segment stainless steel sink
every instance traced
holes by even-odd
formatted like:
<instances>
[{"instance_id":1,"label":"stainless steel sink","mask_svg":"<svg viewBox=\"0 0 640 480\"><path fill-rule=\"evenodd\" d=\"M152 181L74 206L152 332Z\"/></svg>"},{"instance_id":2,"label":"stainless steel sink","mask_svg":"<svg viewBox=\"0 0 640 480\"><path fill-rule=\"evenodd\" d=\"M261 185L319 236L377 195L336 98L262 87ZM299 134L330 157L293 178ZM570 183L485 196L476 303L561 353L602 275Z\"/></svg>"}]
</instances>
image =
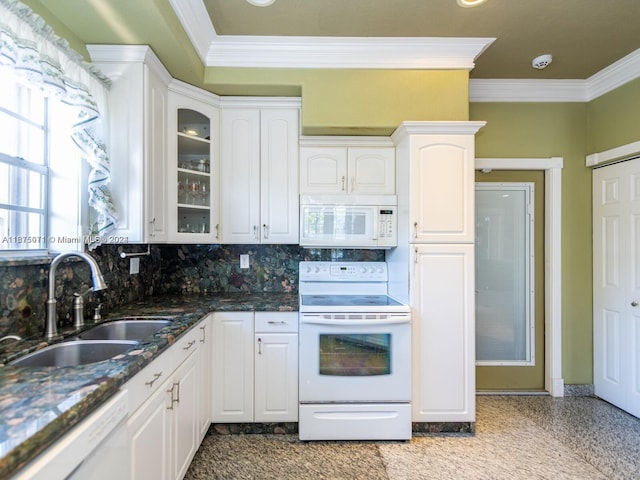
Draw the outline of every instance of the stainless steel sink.
<instances>
[{"instance_id":1,"label":"stainless steel sink","mask_svg":"<svg viewBox=\"0 0 640 480\"><path fill-rule=\"evenodd\" d=\"M116 341L112 340L88 341L68 341L46 347L11 362L10 365L24 367L76 366L94 363L106 360L123 353L135 346L139 342L120 340Z\"/></svg>"},{"instance_id":2,"label":"stainless steel sink","mask_svg":"<svg viewBox=\"0 0 640 480\"><path fill-rule=\"evenodd\" d=\"M172 322L167 319L151 319L145 320L125 319L107 322L96 326L78 336L82 340L142 340L150 337Z\"/></svg>"}]
</instances>

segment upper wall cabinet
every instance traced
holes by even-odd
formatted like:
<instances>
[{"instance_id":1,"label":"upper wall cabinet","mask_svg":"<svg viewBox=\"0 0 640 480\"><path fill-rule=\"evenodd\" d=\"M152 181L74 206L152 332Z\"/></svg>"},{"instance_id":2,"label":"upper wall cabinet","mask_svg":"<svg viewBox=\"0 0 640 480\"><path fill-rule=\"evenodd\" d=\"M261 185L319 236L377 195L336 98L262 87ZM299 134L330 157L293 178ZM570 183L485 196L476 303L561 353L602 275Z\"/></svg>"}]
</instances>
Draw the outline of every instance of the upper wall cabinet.
<instances>
[{"instance_id":1,"label":"upper wall cabinet","mask_svg":"<svg viewBox=\"0 0 640 480\"><path fill-rule=\"evenodd\" d=\"M167 240L167 200L165 195L167 180L167 109L168 85L172 78L150 48L146 46L100 45L87 45L93 64L112 80L109 96L110 125L110 140L108 144L111 167L111 181L110 188L117 211L119 226L114 235L127 238L128 243L148 243L163 242Z\"/></svg>"},{"instance_id":2,"label":"upper wall cabinet","mask_svg":"<svg viewBox=\"0 0 640 480\"><path fill-rule=\"evenodd\" d=\"M474 151L475 133L484 122L404 122L393 135L398 155L398 191L405 195L409 194L409 219L399 222L399 228L409 228L401 234L408 235L409 243L473 243L475 239L474 218L474 174L475 156Z\"/></svg>"},{"instance_id":3,"label":"upper wall cabinet","mask_svg":"<svg viewBox=\"0 0 640 480\"><path fill-rule=\"evenodd\" d=\"M303 137L301 141L300 156L300 189L302 194L395 194L395 149L393 144L388 138L368 137Z\"/></svg>"},{"instance_id":4,"label":"upper wall cabinet","mask_svg":"<svg viewBox=\"0 0 640 480\"><path fill-rule=\"evenodd\" d=\"M220 243L219 206L219 101L218 97L179 81L174 80L169 86L169 134L168 189L169 203L168 212L169 240L187 243Z\"/></svg>"},{"instance_id":5,"label":"upper wall cabinet","mask_svg":"<svg viewBox=\"0 0 640 480\"><path fill-rule=\"evenodd\" d=\"M298 99L269 98L256 99L227 97L221 100L221 218L222 242L248 244L261 243L298 244L298 230L299 214L298 164L299 115L300 103Z\"/></svg>"}]
</instances>

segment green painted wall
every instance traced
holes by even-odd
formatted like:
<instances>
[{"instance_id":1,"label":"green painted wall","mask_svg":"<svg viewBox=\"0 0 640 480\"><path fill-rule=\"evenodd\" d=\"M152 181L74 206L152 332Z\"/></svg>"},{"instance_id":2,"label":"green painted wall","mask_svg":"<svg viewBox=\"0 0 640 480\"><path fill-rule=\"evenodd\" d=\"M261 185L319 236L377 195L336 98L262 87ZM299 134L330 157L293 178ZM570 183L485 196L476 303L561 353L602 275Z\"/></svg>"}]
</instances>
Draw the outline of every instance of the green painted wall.
<instances>
[{"instance_id":1,"label":"green painted wall","mask_svg":"<svg viewBox=\"0 0 640 480\"><path fill-rule=\"evenodd\" d=\"M566 384L589 384L593 382L592 366L593 362L592 335L592 295L591 170L585 167L585 159L587 144L587 104L581 103L471 103L470 108L470 120L487 120L487 125L476 135L476 156L484 157L564 157L562 176L562 318L563 377Z\"/></svg>"},{"instance_id":2,"label":"green painted wall","mask_svg":"<svg viewBox=\"0 0 640 480\"><path fill-rule=\"evenodd\" d=\"M640 78L629 83L590 102L588 110L589 126L589 136L588 153L601 152L616 147L640 140Z\"/></svg>"},{"instance_id":3,"label":"green painted wall","mask_svg":"<svg viewBox=\"0 0 640 480\"><path fill-rule=\"evenodd\" d=\"M402 121L451 120L468 120L468 71L449 71L338 69L269 69L247 68L207 68L205 75L206 87L221 95L302 95L302 132L306 135L390 135Z\"/></svg>"}]
</instances>

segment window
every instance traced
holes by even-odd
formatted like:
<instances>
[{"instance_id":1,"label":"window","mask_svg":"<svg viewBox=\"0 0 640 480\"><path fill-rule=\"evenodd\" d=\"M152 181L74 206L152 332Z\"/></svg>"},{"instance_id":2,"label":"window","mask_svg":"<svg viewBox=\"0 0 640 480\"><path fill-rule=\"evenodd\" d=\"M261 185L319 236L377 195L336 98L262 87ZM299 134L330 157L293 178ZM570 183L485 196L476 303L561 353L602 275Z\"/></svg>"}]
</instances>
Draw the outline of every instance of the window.
<instances>
[{"instance_id":1,"label":"window","mask_svg":"<svg viewBox=\"0 0 640 480\"><path fill-rule=\"evenodd\" d=\"M2 134L0 138L0 250L34 250L46 248L48 179L48 102L42 93L20 84L10 75L3 75L0 79L0 130Z\"/></svg>"},{"instance_id":2,"label":"window","mask_svg":"<svg viewBox=\"0 0 640 480\"><path fill-rule=\"evenodd\" d=\"M41 253L51 250L59 251L79 248L75 241L79 234L79 221L81 157L79 149L74 145L69 133L74 116L73 109L52 97L47 98L40 89L27 86L9 72L3 71L0 77L0 187L0 254L24 254Z\"/></svg>"}]
</instances>

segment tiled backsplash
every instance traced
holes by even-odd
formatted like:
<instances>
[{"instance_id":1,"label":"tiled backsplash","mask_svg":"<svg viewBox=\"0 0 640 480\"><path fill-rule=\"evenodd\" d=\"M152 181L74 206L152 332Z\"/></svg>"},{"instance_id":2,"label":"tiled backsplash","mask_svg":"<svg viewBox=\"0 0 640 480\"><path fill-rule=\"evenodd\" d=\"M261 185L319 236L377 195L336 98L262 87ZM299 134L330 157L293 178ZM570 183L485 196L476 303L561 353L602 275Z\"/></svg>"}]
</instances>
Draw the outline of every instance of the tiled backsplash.
<instances>
[{"instance_id":1,"label":"tiled backsplash","mask_svg":"<svg viewBox=\"0 0 640 480\"><path fill-rule=\"evenodd\" d=\"M165 294L193 295L220 292L297 292L298 274L298 263L303 260L359 260L384 261L384 250L305 249L295 245L151 245L151 255L140 257L140 272L135 275L129 275L129 259L122 259L119 254L123 249L128 252L145 251L141 246L100 246L91 254L97 259L109 289L98 292L89 292L85 297L85 310L87 318L100 302L104 313L120 305L149 296ZM48 264L7 264L0 264L0 337L10 334L25 336L39 335L43 332L49 268ZM56 271L56 291L59 325L63 327L72 325L71 309L74 293L86 291L91 285L90 271L85 262L72 260L61 263ZM240 254L249 254L250 268L240 269Z\"/></svg>"}]
</instances>

